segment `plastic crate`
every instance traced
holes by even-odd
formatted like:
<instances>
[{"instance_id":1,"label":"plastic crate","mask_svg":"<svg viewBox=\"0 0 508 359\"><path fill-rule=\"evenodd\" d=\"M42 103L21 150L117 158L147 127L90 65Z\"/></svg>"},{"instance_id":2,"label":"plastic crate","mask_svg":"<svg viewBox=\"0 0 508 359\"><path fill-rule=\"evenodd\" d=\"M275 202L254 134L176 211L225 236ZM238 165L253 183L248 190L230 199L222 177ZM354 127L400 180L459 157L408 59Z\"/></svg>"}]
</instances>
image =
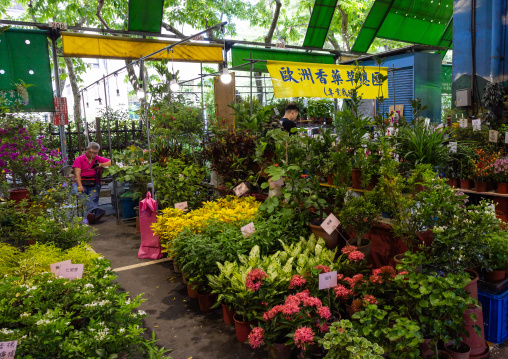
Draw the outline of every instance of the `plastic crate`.
<instances>
[{"instance_id":1,"label":"plastic crate","mask_svg":"<svg viewBox=\"0 0 508 359\"><path fill-rule=\"evenodd\" d=\"M508 291L498 294L492 294L482 291L478 291L479 300L483 309L483 315L485 338L488 341L497 344L504 342L508 337Z\"/></svg>"}]
</instances>

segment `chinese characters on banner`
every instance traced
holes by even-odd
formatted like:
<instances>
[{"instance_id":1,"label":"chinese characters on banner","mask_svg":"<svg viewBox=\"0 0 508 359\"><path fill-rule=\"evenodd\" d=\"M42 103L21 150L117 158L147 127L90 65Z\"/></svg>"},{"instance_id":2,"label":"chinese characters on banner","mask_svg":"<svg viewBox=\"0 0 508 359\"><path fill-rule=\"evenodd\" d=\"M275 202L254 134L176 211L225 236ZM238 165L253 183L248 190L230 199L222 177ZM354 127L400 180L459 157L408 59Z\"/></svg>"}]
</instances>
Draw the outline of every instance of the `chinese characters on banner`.
<instances>
[{"instance_id":1,"label":"chinese characters on banner","mask_svg":"<svg viewBox=\"0 0 508 359\"><path fill-rule=\"evenodd\" d=\"M58 98L54 98L55 111L53 115L53 124L56 125L68 125L68 116L67 101L65 97L59 97L61 98L56 97Z\"/></svg>"},{"instance_id":2,"label":"chinese characters on banner","mask_svg":"<svg viewBox=\"0 0 508 359\"><path fill-rule=\"evenodd\" d=\"M17 346L17 341L10 341L8 342L0 342L0 358L5 359L14 359Z\"/></svg>"},{"instance_id":3,"label":"chinese characters on banner","mask_svg":"<svg viewBox=\"0 0 508 359\"><path fill-rule=\"evenodd\" d=\"M344 98L350 97L352 91L355 87L355 66L289 62L267 61L267 67L271 77L275 95L276 98L299 97ZM382 95L388 96L388 81L380 82L380 75L387 76L387 67L363 67L359 77L358 85L362 85L358 92L364 99L374 99Z\"/></svg>"}]
</instances>

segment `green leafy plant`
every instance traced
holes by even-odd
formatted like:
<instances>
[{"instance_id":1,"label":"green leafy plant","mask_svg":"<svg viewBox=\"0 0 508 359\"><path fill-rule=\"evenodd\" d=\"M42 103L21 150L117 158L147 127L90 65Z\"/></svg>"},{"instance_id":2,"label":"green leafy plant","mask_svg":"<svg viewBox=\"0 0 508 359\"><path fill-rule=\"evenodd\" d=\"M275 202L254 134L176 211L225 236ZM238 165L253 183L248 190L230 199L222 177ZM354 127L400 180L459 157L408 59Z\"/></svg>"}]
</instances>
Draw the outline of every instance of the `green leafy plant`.
<instances>
[{"instance_id":1,"label":"green leafy plant","mask_svg":"<svg viewBox=\"0 0 508 359\"><path fill-rule=\"evenodd\" d=\"M364 237L377 222L376 220L380 212L373 202L366 196L359 197L352 197L348 199L340 213L339 218L343 227L349 232L354 234L354 238L357 246L362 245L362 240Z\"/></svg>"},{"instance_id":2,"label":"green leafy plant","mask_svg":"<svg viewBox=\"0 0 508 359\"><path fill-rule=\"evenodd\" d=\"M508 268L508 233L505 231L498 231L493 233L492 233L487 237L486 242L487 247L486 252L488 259L488 265L485 269L502 270Z\"/></svg>"}]
</instances>

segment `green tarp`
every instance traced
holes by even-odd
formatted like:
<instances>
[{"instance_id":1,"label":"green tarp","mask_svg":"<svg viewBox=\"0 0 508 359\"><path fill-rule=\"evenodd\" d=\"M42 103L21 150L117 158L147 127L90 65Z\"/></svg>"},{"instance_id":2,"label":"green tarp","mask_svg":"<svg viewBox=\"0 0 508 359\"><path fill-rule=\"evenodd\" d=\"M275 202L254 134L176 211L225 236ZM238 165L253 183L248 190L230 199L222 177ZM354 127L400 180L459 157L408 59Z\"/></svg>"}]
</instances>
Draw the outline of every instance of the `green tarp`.
<instances>
[{"instance_id":1,"label":"green tarp","mask_svg":"<svg viewBox=\"0 0 508 359\"><path fill-rule=\"evenodd\" d=\"M21 84L21 80L27 85L32 85L27 90L29 97L29 104L22 110L37 112L45 112L54 111L54 105L47 32L38 30L10 29L0 34L0 96L5 100L4 105L11 106L16 102L21 103L23 102L16 89L16 84Z\"/></svg>"},{"instance_id":2,"label":"green tarp","mask_svg":"<svg viewBox=\"0 0 508 359\"><path fill-rule=\"evenodd\" d=\"M263 60L286 61L315 63L334 64L335 55L329 54L323 54L303 52L282 50L269 49L239 46L233 46L231 50L233 67L248 63L244 59L249 59L252 51L252 59ZM253 67L253 71L260 72L268 72L266 66L266 62L256 62ZM236 69L237 70L250 71L250 64Z\"/></svg>"},{"instance_id":3,"label":"green tarp","mask_svg":"<svg viewBox=\"0 0 508 359\"><path fill-rule=\"evenodd\" d=\"M141 31L159 33L161 32L161 27L163 11L164 0L129 0L128 31Z\"/></svg>"},{"instance_id":4,"label":"green tarp","mask_svg":"<svg viewBox=\"0 0 508 359\"><path fill-rule=\"evenodd\" d=\"M416 44L436 46L445 46L450 43L447 47L451 47L451 35L446 31L453 14L453 0L376 0L373 5L353 46L352 51L367 52L375 37Z\"/></svg>"},{"instance_id":5,"label":"green tarp","mask_svg":"<svg viewBox=\"0 0 508 359\"><path fill-rule=\"evenodd\" d=\"M309 23L303 45L305 47L311 47L322 48L326 40L327 34L333 17L337 2L337 0L316 0Z\"/></svg>"}]
</instances>

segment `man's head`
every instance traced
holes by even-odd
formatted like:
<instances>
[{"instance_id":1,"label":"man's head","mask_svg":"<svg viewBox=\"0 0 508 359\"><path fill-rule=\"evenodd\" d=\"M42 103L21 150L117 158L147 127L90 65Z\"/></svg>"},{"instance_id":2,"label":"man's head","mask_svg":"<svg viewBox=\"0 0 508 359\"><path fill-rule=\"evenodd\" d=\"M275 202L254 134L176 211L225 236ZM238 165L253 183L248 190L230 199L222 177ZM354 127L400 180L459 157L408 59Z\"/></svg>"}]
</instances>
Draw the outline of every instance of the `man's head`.
<instances>
[{"instance_id":1,"label":"man's head","mask_svg":"<svg viewBox=\"0 0 508 359\"><path fill-rule=\"evenodd\" d=\"M284 117L290 119L288 120L295 121L298 117L298 115L300 110L299 106L295 103L291 103L287 105L285 109L285 113Z\"/></svg>"},{"instance_id":2,"label":"man's head","mask_svg":"<svg viewBox=\"0 0 508 359\"><path fill-rule=\"evenodd\" d=\"M100 149L100 145L98 143L94 142L90 142L86 148L86 154L89 159L93 159L97 156Z\"/></svg>"}]
</instances>

